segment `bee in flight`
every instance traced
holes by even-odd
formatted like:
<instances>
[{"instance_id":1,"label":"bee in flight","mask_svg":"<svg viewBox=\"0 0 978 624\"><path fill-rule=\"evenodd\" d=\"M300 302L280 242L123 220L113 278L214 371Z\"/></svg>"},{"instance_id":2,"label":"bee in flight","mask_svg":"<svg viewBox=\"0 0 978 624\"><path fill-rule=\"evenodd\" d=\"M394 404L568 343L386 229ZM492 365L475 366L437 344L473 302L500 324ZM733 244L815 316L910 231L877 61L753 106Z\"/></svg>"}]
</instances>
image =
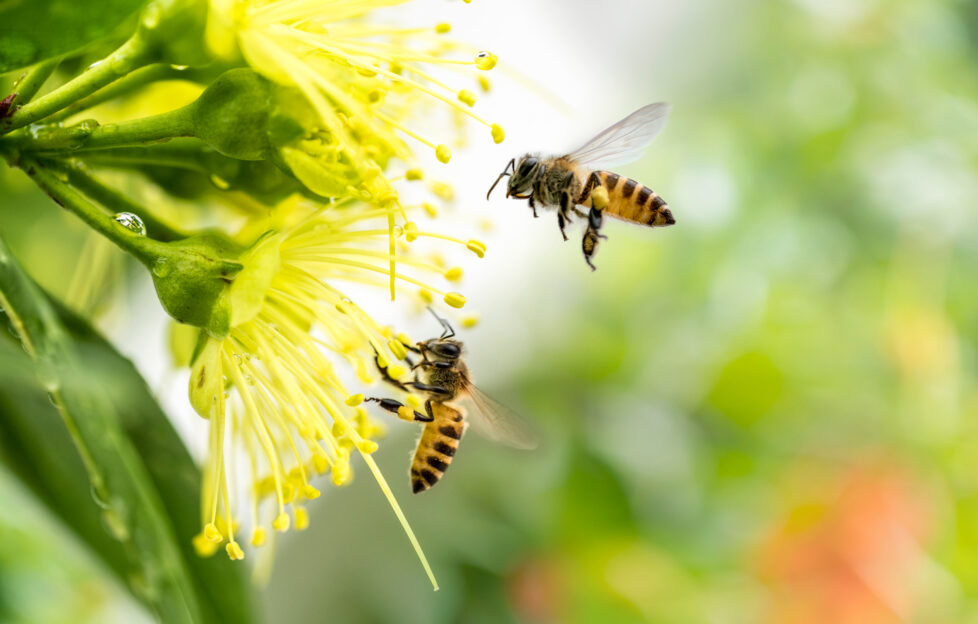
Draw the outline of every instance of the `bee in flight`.
<instances>
[{"instance_id":1,"label":"bee in flight","mask_svg":"<svg viewBox=\"0 0 978 624\"><path fill-rule=\"evenodd\" d=\"M536 205L557 209L558 224L564 240L569 240L564 229L574 216L587 217L587 227L581 244L586 263L594 270L592 259L599 239L607 238L600 233L603 214L629 222L655 227L673 225L675 221L665 201L649 188L631 179L602 169L631 162L640 156L643 150L663 128L669 109L668 104L660 102L644 106L600 133L576 150L563 156L545 157L538 154L526 154L518 159L512 158L487 193L487 200L502 177L510 176L505 196L528 200L534 217L538 217ZM607 201L595 199L595 190L599 186L607 190ZM578 206L589 208L586 214Z\"/></svg>"},{"instance_id":2,"label":"bee in flight","mask_svg":"<svg viewBox=\"0 0 978 624\"><path fill-rule=\"evenodd\" d=\"M473 422L477 430L488 438L521 449L533 449L536 445L535 436L528 425L512 411L481 392L472 382L467 366L462 358L463 344L455 338L455 333L449 322L431 311L444 330L440 337L418 342L416 347L406 347L422 357L416 363L409 358L415 380L403 383L391 377L385 368L376 363L385 380L399 389L409 392L413 389L426 395L425 414L413 410L413 420L426 423L411 463L410 474L413 493L418 493L433 487L446 472L454 457L468 422ZM399 416L411 418L411 410L401 402L388 398L366 398L379 404L382 408Z\"/></svg>"}]
</instances>

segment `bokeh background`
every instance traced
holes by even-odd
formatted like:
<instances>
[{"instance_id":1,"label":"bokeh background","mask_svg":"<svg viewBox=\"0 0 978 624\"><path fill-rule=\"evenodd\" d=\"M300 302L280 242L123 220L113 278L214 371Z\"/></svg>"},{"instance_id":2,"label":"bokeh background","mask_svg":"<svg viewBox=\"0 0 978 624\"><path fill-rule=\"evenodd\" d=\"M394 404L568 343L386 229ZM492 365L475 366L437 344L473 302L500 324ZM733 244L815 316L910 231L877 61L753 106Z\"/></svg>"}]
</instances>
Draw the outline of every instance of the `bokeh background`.
<instances>
[{"instance_id":1,"label":"bokeh background","mask_svg":"<svg viewBox=\"0 0 978 624\"><path fill-rule=\"evenodd\" d=\"M636 1L478 0L470 4L420 0L407 13L426 22L451 20L458 36L495 51L502 58L494 91L484 104L509 135L500 147L477 141L458 153L446 178L458 180L453 218L463 229L488 220L490 253L469 271L464 290L483 321L463 335L479 386L525 415L540 432L541 446L532 453L510 451L469 434L449 474L435 490L411 498L405 474L416 431L396 421L377 455L438 574L442 590L433 593L382 495L364 474L349 488L331 489L311 507L312 527L281 539L268 586L254 589L269 622L616 622L801 623L978 622L978 288L978 205L978 16L971 3L951 0ZM563 244L551 214L534 221L524 204L483 196L497 172L520 149L564 151L639 106L658 99L672 102L674 114L645 158L620 170L657 190L672 206L678 225L655 231L610 222L592 275L581 256L577 238ZM7 476L0 479L0 620L15 622L129 622L144 617L122 590ZM30 188L19 172L0 171L0 226L15 252L46 287L77 300L70 269L84 250L83 228ZM181 404L186 379L167 370L164 320L143 275L122 265L125 303L101 307L101 327L135 360L170 407L192 450L201 446ZM403 319L419 335L431 332L429 318Z\"/></svg>"}]
</instances>

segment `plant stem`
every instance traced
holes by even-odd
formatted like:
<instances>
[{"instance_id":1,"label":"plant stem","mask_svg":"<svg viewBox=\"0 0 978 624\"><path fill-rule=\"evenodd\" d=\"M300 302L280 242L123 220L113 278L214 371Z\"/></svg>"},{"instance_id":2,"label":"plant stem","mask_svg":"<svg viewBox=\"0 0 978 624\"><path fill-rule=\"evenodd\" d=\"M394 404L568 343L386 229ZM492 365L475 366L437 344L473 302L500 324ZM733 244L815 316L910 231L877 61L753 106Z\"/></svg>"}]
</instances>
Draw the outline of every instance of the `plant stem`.
<instances>
[{"instance_id":1,"label":"plant stem","mask_svg":"<svg viewBox=\"0 0 978 624\"><path fill-rule=\"evenodd\" d=\"M176 137L192 136L194 130L192 105L172 111L143 118L100 126L91 120L67 127L50 126L42 128L33 133L22 131L0 139L1 143L6 143L25 153L44 153L48 155L67 155L80 151L139 145Z\"/></svg>"},{"instance_id":2,"label":"plant stem","mask_svg":"<svg viewBox=\"0 0 978 624\"><path fill-rule=\"evenodd\" d=\"M148 235L157 240L165 242L187 238L188 234L172 227L159 220L142 206L136 203L120 192L105 185L93 176L81 163L69 162L67 166L69 183L86 195L107 208L112 212L130 212L140 216L147 228Z\"/></svg>"},{"instance_id":3,"label":"plant stem","mask_svg":"<svg viewBox=\"0 0 978 624\"><path fill-rule=\"evenodd\" d=\"M16 96L12 103L14 107L22 106L31 101L56 68L60 61L60 57L43 61L29 68L21 78L15 83L14 88Z\"/></svg>"},{"instance_id":4,"label":"plant stem","mask_svg":"<svg viewBox=\"0 0 978 624\"><path fill-rule=\"evenodd\" d=\"M58 204L73 213L93 229L107 238L148 267L153 267L163 257L169 255L166 243L159 242L127 229L64 182L52 171L38 162L24 159L20 164L21 168Z\"/></svg>"},{"instance_id":5,"label":"plant stem","mask_svg":"<svg viewBox=\"0 0 978 624\"><path fill-rule=\"evenodd\" d=\"M93 93L104 86L151 62L153 56L141 38L134 36L103 60L94 64L77 77L38 99L26 104L4 119L0 120L0 135L25 126L48 116Z\"/></svg>"}]
</instances>

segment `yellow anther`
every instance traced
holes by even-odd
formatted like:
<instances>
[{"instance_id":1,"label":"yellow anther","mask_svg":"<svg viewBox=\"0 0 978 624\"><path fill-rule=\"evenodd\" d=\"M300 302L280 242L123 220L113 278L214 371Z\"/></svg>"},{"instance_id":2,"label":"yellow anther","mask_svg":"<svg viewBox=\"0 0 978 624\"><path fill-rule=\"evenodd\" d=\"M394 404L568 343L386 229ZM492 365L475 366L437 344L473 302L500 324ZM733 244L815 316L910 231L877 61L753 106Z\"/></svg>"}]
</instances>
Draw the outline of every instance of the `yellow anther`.
<instances>
[{"instance_id":1,"label":"yellow anther","mask_svg":"<svg viewBox=\"0 0 978 624\"><path fill-rule=\"evenodd\" d=\"M460 101L468 106L473 106L476 102L476 96L471 90L463 89L458 92L457 96Z\"/></svg>"},{"instance_id":2,"label":"yellow anther","mask_svg":"<svg viewBox=\"0 0 978 624\"><path fill-rule=\"evenodd\" d=\"M486 76L480 75L478 78L479 85L481 89L485 92L490 92L491 84L489 80Z\"/></svg>"},{"instance_id":3,"label":"yellow anther","mask_svg":"<svg viewBox=\"0 0 978 624\"><path fill-rule=\"evenodd\" d=\"M387 343L389 348L395 357L396 357L400 360L404 360L407 356L407 352L404 346L400 341L392 339Z\"/></svg>"},{"instance_id":4,"label":"yellow anther","mask_svg":"<svg viewBox=\"0 0 978 624\"><path fill-rule=\"evenodd\" d=\"M334 421L331 427L331 434L334 438L338 438L342 437L344 433L346 428L342 421L336 420L338 421Z\"/></svg>"},{"instance_id":5,"label":"yellow anther","mask_svg":"<svg viewBox=\"0 0 978 624\"><path fill-rule=\"evenodd\" d=\"M437 207L433 204L429 202L424 202L422 205L424 209L428 216L433 218L438 216L438 212Z\"/></svg>"},{"instance_id":6,"label":"yellow anther","mask_svg":"<svg viewBox=\"0 0 978 624\"><path fill-rule=\"evenodd\" d=\"M470 315L463 318L461 323L463 327L468 328L472 328L476 326L480 321L479 315Z\"/></svg>"},{"instance_id":7,"label":"yellow anther","mask_svg":"<svg viewBox=\"0 0 978 624\"><path fill-rule=\"evenodd\" d=\"M216 552L218 545L208 539L204 533L199 533L192 538L192 543L196 553L202 557L207 557L211 556Z\"/></svg>"},{"instance_id":8,"label":"yellow anther","mask_svg":"<svg viewBox=\"0 0 978 624\"><path fill-rule=\"evenodd\" d=\"M353 407L360 405L364 401L364 396L361 392L350 396L345 400L346 405Z\"/></svg>"},{"instance_id":9,"label":"yellow anther","mask_svg":"<svg viewBox=\"0 0 978 624\"><path fill-rule=\"evenodd\" d=\"M318 474L322 474L326 472L329 468L329 462L325 456L319 455L314 455L312 459L313 468Z\"/></svg>"},{"instance_id":10,"label":"yellow anther","mask_svg":"<svg viewBox=\"0 0 978 624\"><path fill-rule=\"evenodd\" d=\"M407 367L397 364L392 364L387 370L390 377L394 379L399 379L403 377L409 373L409 369Z\"/></svg>"},{"instance_id":11,"label":"yellow anther","mask_svg":"<svg viewBox=\"0 0 978 624\"><path fill-rule=\"evenodd\" d=\"M406 403L414 409L418 409L423 406L424 402L422 398L415 394L409 394L406 398Z\"/></svg>"},{"instance_id":12,"label":"yellow anther","mask_svg":"<svg viewBox=\"0 0 978 624\"><path fill-rule=\"evenodd\" d=\"M412 222L408 222L404 224L403 229L405 237L408 242L412 242L417 239L419 233L419 229L416 223Z\"/></svg>"},{"instance_id":13,"label":"yellow anther","mask_svg":"<svg viewBox=\"0 0 978 624\"><path fill-rule=\"evenodd\" d=\"M384 98L386 94L386 91L381 89L376 88L371 90L367 93L367 97L369 102L375 104L381 102Z\"/></svg>"},{"instance_id":14,"label":"yellow anther","mask_svg":"<svg viewBox=\"0 0 978 624\"><path fill-rule=\"evenodd\" d=\"M479 241L472 239L467 242L466 247L480 258L484 257L486 250L486 245Z\"/></svg>"},{"instance_id":15,"label":"yellow anther","mask_svg":"<svg viewBox=\"0 0 978 624\"><path fill-rule=\"evenodd\" d=\"M491 129L491 134L494 141L497 144L501 143L505 138L505 132L503 128L498 124L492 124Z\"/></svg>"},{"instance_id":16,"label":"yellow anther","mask_svg":"<svg viewBox=\"0 0 978 624\"><path fill-rule=\"evenodd\" d=\"M382 354L377 354L376 359L377 365L382 368L386 368L390 365L390 361Z\"/></svg>"},{"instance_id":17,"label":"yellow anther","mask_svg":"<svg viewBox=\"0 0 978 624\"><path fill-rule=\"evenodd\" d=\"M466 298L460 293L454 292L450 292L445 295L443 299L446 304L452 307L457 308L462 308L466 302Z\"/></svg>"},{"instance_id":18,"label":"yellow anther","mask_svg":"<svg viewBox=\"0 0 978 624\"><path fill-rule=\"evenodd\" d=\"M335 486L341 486L349 483L351 476L351 470L348 462L344 461L344 462L336 464L332 472L332 480Z\"/></svg>"},{"instance_id":19,"label":"yellow anther","mask_svg":"<svg viewBox=\"0 0 978 624\"><path fill-rule=\"evenodd\" d=\"M378 449L378 445L375 441L365 439L357 443L357 448L361 453L366 454L370 454L374 452Z\"/></svg>"},{"instance_id":20,"label":"yellow anther","mask_svg":"<svg viewBox=\"0 0 978 624\"><path fill-rule=\"evenodd\" d=\"M287 503L292 501L296 494L296 488L291 484L286 482L282 484L282 495L283 501Z\"/></svg>"},{"instance_id":21,"label":"yellow anther","mask_svg":"<svg viewBox=\"0 0 978 624\"><path fill-rule=\"evenodd\" d=\"M431 292L425 289L420 289L418 294L421 300L426 303L429 304L433 302L433 297Z\"/></svg>"},{"instance_id":22,"label":"yellow anther","mask_svg":"<svg viewBox=\"0 0 978 624\"><path fill-rule=\"evenodd\" d=\"M296 508L294 514L295 512L295 527L297 531L302 531L308 528L309 524L309 516L308 511L304 508Z\"/></svg>"},{"instance_id":23,"label":"yellow anther","mask_svg":"<svg viewBox=\"0 0 978 624\"><path fill-rule=\"evenodd\" d=\"M449 281L457 281L461 279L463 275L463 270L459 267L454 267L447 270L444 274L444 278Z\"/></svg>"},{"instance_id":24,"label":"yellow anther","mask_svg":"<svg viewBox=\"0 0 978 624\"><path fill-rule=\"evenodd\" d=\"M422 169L418 168L408 169L405 173L405 178L410 181L422 180L424 176Z\"/></svg>"},{"instance_id":25,"label":"yellow anther","mask_svg":"<svg viewBox=\"0 0 978 624\"><path fill-rule=\"evenodd\" d=\"M367 77L374 77L377 75L376 71L361 67L362 68L357 68L357 72L362 76Z\"/></svg>"},{"instance_id":26,"label":"yellow anther","mask_svg":"<svg viewBox=\"0 0 978 624\"><path fill-rule=\"evenodd\" d=\"M251 545L255 547L261 547L266 543L267 537L266 530L262 527L258 527L254 529L253 534L251 540Z\"/></svg>"},{"instance_id":27,"label":"yellow anther","mask_svg":"<svg viewBox=\"0 0 978 624\"><path fill-rule=\"evenodd\" d=\"M498 61L497 55L487 51L480 51L475 56L475 63L477 68L481 70L488 71L495 67Z\"/></svg>"},{"instance_id":28,"label":"yellow anther","mask_svg":"<svg viewBox=\"0 0 978 624\"><path fill-rule=\"evenodd\" d=\"M398 408L397 414L400 419L407 421L414 421L415 418L414 413L414 409L407 405L403 405Z\"/></svg>"},{"instance_id":29,"label":"yellow anther","mask_svg":"<svg viewBox=\"0 0 978 624\"><path fill-rule=\"evenodd\" d=\"M208 523L204 528L204 534L208 540L213 543L217 544L223 541L223 536L220 531L214 523Z\"/></svg>"},{"instance_id":30,"label":"yellow anther","mask_svg":"<svg viewBox=\"0 0 978 624\"><path fill-rule=\"evenodd\" d=\"M228 555L231 560L240 560L244 558L244 554L243 551L236 541L232 541L227 544L226 549Z\"/></svg>"},{"instance_id":31,"label":"yellow anther","mask_svg":"<svg viewBox=\"0 0 978 624\"><path fill-rule=\"evenodd\" d=\"M451 28L451 24L444 22L435 25L435 32L439 34L444 34L450 32Z\"/></svg>"},{"instance_id":32,"label":"yellow anther","mask_svg":"<svg viewBox=\"0 0 978 624\"><path fill-rule=\"evenodd\" d=\"M302 493L303 497L309 500L313 500L317 498L321 495L320 491L316 488L310 485L305 485L302 489Z\"/></svg>"},{"instance_id":33,"label":"yellow anther","mask_svg":"<svg viewBox=\"0 0 978 624\"><path fill-rule=\"evenodd\" d=\"M451 151L449 147L443 144L441 144L436 147L436 156L439 161L443 163L448 163L451 158Z\"/></svg>"},{"instance_id":34,"label":"yellow anther","mask_svg":"<svg viewBox=\"0 0 978 624\"><path fill-rule=\"evenodd\" d=\"M275 519L272 524L273 528L277 531L282 532L287 531L290 525L290 519L287 513L281 512Z\"/></svg>"},{"instance_id":35,"label":"yellow anther","mask_svg":"<svg viewBox=\"0 0 978 624\"><path fill-rule=\"evenodd\" d=\"M348 311L346 306L344 303L340 302L335 305L335 309L342 314L348 314Z\"/></svg>"},{"instance_id":36,"label":"yellow anther","mask_svg":"<svg viewBox=\"0 0 978 624\"><path fill-rule=\"evenodd\" d=\"M301 487L304 483L303 474L299 467L293 467L288 473L287 478L291 484L297 487Z\"/></svg>"},{"instance_id":37,"label":"yellow anther","mask_svg":"<svg viewBox=\"0 0 978 624\"><path fill-rule=\"evenodd\" d=\"M396 339L404 345L412 345L414 344L410 336L405 333L401 332L396 335Z\"/></svg>"},{"instance_id":38,"label":"yellow anther","mask_svg":"<svg viewBox=\"0 0 978 624\"><path fill-rule=\"evenodd\" d=\"M607 189L603 186L599 186L592 190L591 199L592 207L599 211L604 210L607 206L609 202L609 195Z\"/></svg>"},{"instance_id":39,"label":"yellow anther","mask_svg":"<svg viewBox=\"0 0 978 624\"><path fill-rule=\"evenodd\" d=\"M429 183L429 189L436 195L444 200L449 201L454 198L454 189L450 184L443 182L437 181Z\"/></svg>"}]
</instances>

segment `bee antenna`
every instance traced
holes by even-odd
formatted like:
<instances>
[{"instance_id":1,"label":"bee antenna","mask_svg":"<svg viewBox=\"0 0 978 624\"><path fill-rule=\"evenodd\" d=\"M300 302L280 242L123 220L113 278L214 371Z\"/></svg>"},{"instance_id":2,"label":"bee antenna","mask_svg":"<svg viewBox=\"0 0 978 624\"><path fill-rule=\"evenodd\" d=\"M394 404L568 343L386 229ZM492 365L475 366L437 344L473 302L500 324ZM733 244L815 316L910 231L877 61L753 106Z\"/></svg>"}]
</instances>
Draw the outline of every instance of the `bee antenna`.
<instances>
[{"instance_id":1,"label":"bee antenna","mask_svg":"<svg viewBox=\"0 0 978 624\"><path fill-rule=\"evenodd\" d=\"M436 318L443 328L444 330L443 334L440 337L440 339L444 339L453 338L455 335L455 331L448 321L437 314L434 309L429 306L427 308L430 313Z\"/></svg>"},{"instance_id":2,"label":"bee antenna","mask_svg":"<svg viewBox=\"0 0 978 624\"><path fill-rule=\"evenodd\" d=\"M508 171L512 168L515 172L515 158L512 158L506 166L501 174L497 178L487 193L487 202L491 194L494 189L497 185L501 178L512 174Z\"/></svg>"}]
</instances>

